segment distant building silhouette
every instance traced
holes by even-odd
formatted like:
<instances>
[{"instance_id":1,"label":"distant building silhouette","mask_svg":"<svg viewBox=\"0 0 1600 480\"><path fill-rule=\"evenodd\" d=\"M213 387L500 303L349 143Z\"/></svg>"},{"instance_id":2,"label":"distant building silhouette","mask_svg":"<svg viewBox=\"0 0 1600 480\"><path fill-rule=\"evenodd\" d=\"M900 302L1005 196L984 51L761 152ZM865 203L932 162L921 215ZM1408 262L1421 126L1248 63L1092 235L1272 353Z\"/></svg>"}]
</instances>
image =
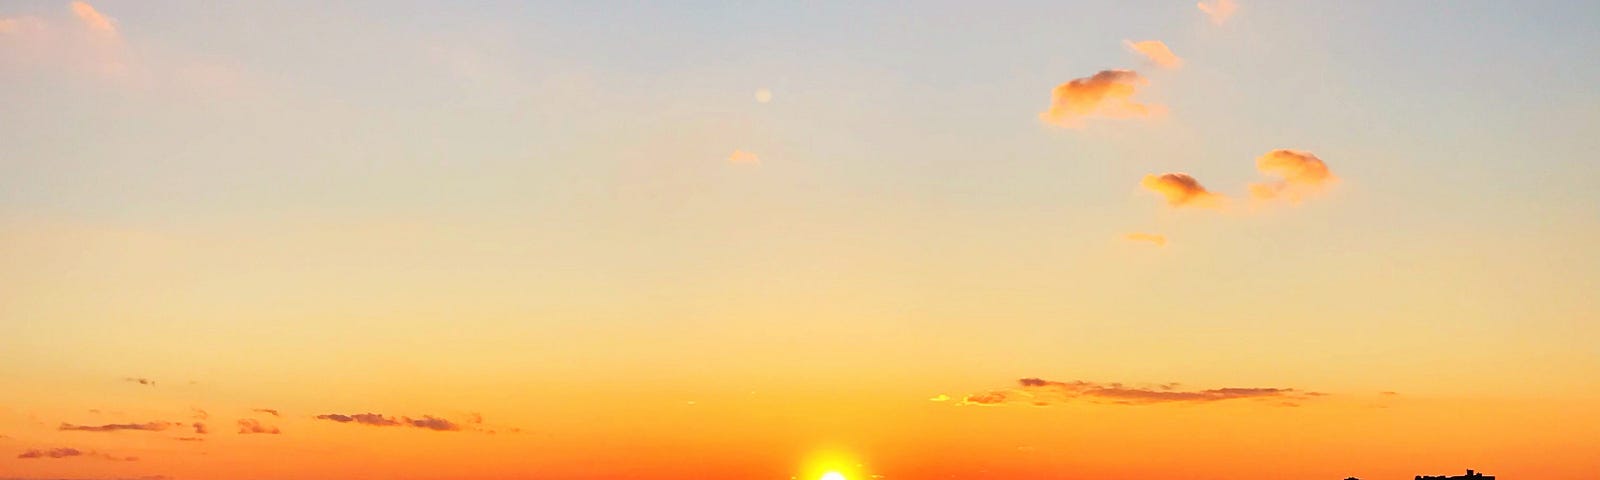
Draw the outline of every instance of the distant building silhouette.
<instances>
[{"instance_id":1,"label":"distant building silhouette","mask_svg":"<svg viewBox=\"0 0 1600 480\"><path fill-rule=\"evenodd\" d=\"M1488 476L1484 475L1480 472L1475 472L1469 468L1465 475L1457 476L1415 476L1415 480L1494 480L1495 476Z\"/></svg>"}]
</instances>

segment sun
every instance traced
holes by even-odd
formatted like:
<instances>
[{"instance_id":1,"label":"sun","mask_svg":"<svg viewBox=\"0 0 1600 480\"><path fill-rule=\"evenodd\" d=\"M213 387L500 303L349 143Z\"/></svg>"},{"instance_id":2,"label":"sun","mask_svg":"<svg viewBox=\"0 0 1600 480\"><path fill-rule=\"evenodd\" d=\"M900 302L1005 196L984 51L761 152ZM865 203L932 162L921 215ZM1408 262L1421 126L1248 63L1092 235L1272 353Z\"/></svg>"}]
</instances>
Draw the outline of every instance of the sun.
<instances>
[{"instance_id":1,"label":"sun","mask_svg":"<svg viewBox=\"0 0 1600 480\"><path fill-rule=\"evenodd\" d=\"M847 480L845 476L841 473L835 472L830 471L822 475L819 480Z\"/></svg>"}]
</instances>

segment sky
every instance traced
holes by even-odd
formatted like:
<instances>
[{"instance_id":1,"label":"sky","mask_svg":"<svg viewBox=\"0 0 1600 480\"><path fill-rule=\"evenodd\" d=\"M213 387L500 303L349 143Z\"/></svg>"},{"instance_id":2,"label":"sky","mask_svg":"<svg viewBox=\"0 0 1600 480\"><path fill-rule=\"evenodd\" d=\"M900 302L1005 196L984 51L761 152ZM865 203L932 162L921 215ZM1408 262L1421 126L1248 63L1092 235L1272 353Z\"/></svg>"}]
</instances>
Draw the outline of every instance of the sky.
<instances>
[{"instance_id":1,"label":"sky","mask_svg":"<svg viewBox=\"0 0 1600 480\"><path fill-rule=\"evenodd\" d=\"M1600 197L1600 89L1600 2L1148 0L1020 2L593 2L0 0L0 479L795 479L1402 479L1474 469L1504 478L1593 479L1600 464Z\"/></svg>"}]
</instances>

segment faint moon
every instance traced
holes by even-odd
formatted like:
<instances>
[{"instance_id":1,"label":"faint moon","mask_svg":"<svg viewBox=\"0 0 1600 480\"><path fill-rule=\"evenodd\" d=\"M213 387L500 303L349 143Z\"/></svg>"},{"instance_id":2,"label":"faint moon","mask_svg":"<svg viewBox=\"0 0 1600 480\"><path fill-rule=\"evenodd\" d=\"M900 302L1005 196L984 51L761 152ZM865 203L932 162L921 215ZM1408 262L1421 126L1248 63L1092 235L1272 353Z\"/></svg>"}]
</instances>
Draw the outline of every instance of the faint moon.
<instances>
[{"instance_id":1,"label":"faint moon","mask_svg":"<svg viewBox=\"0 0 1600 480\"><path fill-rule=\"evenodd\" d=\"M755 96L756 100L760 103L767 103L771 101L773 95L770 90L765 88L761 88L755 92Z\"/></svg>"}]
</instances>

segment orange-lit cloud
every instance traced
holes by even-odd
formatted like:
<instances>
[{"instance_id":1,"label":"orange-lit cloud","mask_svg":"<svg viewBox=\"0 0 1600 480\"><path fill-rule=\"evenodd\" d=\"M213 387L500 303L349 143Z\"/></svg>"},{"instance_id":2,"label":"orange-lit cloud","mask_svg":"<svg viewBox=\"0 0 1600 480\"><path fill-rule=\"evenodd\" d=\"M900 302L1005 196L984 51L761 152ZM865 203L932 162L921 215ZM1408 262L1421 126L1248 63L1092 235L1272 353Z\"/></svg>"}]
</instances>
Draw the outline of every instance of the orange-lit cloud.
<instances>
[{"instance_id":1,"label":"orange-lit cloud","mask_svg":"<svg viewBox=\"0 0 1600 480\"><path fill-rule=\"evenodd\" d=\"M729 163L736 164L760 164L760 159L756 154L741 150L735 150L728 158Z\"/></svg>"},{"instance_id":2,"label":"orange-lit cloud","mask_svg":"<svg viewBox=\"0 0 1600 480\"><path fill-rule=\"evenodd\" d=\"M1212 4L1202 1L1197 3L1197 8L1208 15L1213 23L1220 25L1227 21L1234 13L1238 8L1236 3L1232 0L1215 0Z\"/></svg>"},{"instance_id":3,"label":"orange-lit cloud","mask_svg":"<svg viewBox=\"0 0 1600 480\"><path fill-rule=\"evenodd\" d=\"M208 434L209 430L205 423L196 422L192 424L195 434Z\"/></svg>"},{"instance_id":4,"label":"orange-lit cloud","mask_svg":"<svg viewBox=\"0 0 1600 480\"><path fill-rule=\"evenodd\" d=\"M1140 184L1143 188L1162 195L1170 206L1177 207L1193 206L1198 207L1217 207L1224 198L1207 190L1194 178L1184 173L1166 173L1159 175L1147 175L1142 179Z\"/></svg>"},{"instance_id":5,"label":"orange-lit cloud","mask_svg":"<svg viewBox=\"0 0 1600 480\"><path fill-rule=\"evenodd\" d=\"M317 419L323 419L344 424L360 424L360 426L387 427L414 427L414 429L428 429L437 432L461 432L461 430L470 430L484 434L495 434L499 430L483 427L483 415L478 413L467 414L467 426L430 414L425 414L419 418L386 416L376 413L359 413L351 414L330 413L326 414L318 414ZM506 429L506 432L520 432L520 429Z\"/></svg>"},{"instance_id":6,"label":"orange-lit cloud","mask_svg":"<svg viewBox=\"0 0 1600 480\"><path fill-rule=\"evenodd\" d=\"M1175 69L1182 66L1183 60L1172 52L1167 45L1160 41L1152 40L1136 42L1125 40L1124 44L1132 51L1141 55L1156 65L1164 68Z\"/></svg>"},{"instance_id":7,"label":"orange-lit cloud","mask_svg":"<svg viewBox=\"0 0 1600 480\"><path fill-rule=\"evenodd\" d=\"M448 420L427 415L425 415L420 419L404 418L405 422L414 427L438 431L457 431L462 430L460 426Z\"/></svg>"},{"instance_id":8,"label":"orange-lit cloud","mask_svg":"<svg viewBox=\"0 0 1600 480\"><path fill-rule=\"evenodd\" d=\"M1125 234L1123 239L1133 242L1149 243L1158 246L1165 246L1168 240L1164 235L1138 232Z\"/></svg>"},{"instance_id":9,"label":"orange-lit cloud","mask_svg":"<svg viewBox=\"0 0 1600 480\"><path fill-rule=\"evenodd\" d=\"M142 385L153 386L157 383L155 381L147 378L141 377L128 377L123 379L125 381L135 383Z\"/></svg>"},{"instance_id":10,"label":"orange-lit cloud","mask_svg":"<svg viewBox=\"0 0 1600 480\"><path fill-rule=\"evenodd\" d=\"M269 414L275 417L279 417L281 416L279 411L275 409L258 408L256 409L252 409L252 411L256 412Z\"/></svg>"},{"instance_id":11,"label":"orange-lit cloud","mask_svg":"<svg viewBox=\"0 0 1600 480\"><path fill-rule=\"evenodd\" d=\"M1133 70L1104 70L1092 76L1075 79L1059 85L1052 91L1051 106L1038 116L1046 123L1066 128L1082 127L1084 118L1097 117L1119 118L1134 117L1147 117L1160 113L1163 106L1142 104L1132 99L1140 87L1148 84L1148 80Z\"/></svg>"},{"instance_id":12,"label":"orange-lit cloud","mask_svg":"<svg viewBox=\"0 0 1600 480\"><path fill-rule=\"evenodd\" d=\"M1249 189L1253 197L1264 200L1283 199L1297 202L1308 196L1319 192L1326 186L1337 180L1322 160L1315 155L1308 152L1285 149L1279 149L1267 153L1256 160L1257 170L1265 176L1277 178L1272 181L1252 184Z\"/></svg>"},{"instance_id":13,"label":"orange-lit cloud","mask_svg":"<svg viewBox=\"0 0 1600 480\"><path fill-rule=\"evenodd\" d=\"M62 448L54 448L42 450L38 449L30 449L16 456L17 459L57 459L78 457L93 458L97 458L116 461L137 461L138 457L120 457L93 451L86 451L68 447Z\"/></svg>"},{"instance_id":14,"label":"orange-lit cloud","mask_svg":"<svg viewBox=\"0 0 1600 480\"><path fill-rule=\"evenodd\" d=\"M71 3L72 11L82 24L90 30L99 33L109 35L114 35L118 32L115 26L115 20L103 14L87 3L80 1L75 1Z\"/></svg>"},{"instance_id":15,"label":"orange-lit cloud","mask_svg":"<svg viewBox=\"0 0 1600 480\"><path fill-rule=\"evenodd\" d=\"M1295 406L1295 402L1325 395L1317 392L1302 392L1286 388L1224 388L1204 390L1179 390L1176 384L1166 384L1149 387L1130 387L1118 382L1106 384L1082 381L1063 382L1032 378L1023 378L1018 381L1018 389L1012 390L985 392L968 396L962 404L981 405L997 405L1024 401L1039 406L1078 401L1094 403L1125 405L1142 405L1162 403L1206 403L1240 399L1276 400L1278 405Z\"/></svg>"},{"instance_id":16,"label":"orange-lit cloud","mask_svg":"<svg viewBox=\"0 0 1600 480\"><path fill-rule=\"evenodd\" d=\"M996 405L1005 403L1014 396L1012 392L1002 391L995 391L991 392L985 392L966 396L960 404L967 405Z\"/></svg>"},{"instance_id":17,"label":"orange-lit cloud","mask_svg":"<svg viewBox=\"0 0 1600 480\"><path fill-rule=\"evenodd\" d=\"M237 422L239 429L238 434L281 434L280 429L274 426L264 425L254 419L239 419Z\"/></svg>"},{"instance_id":18,"label":"orange-lit cloud","mask_svg":"<svg viewBox=\"0 0 1600 480\"><path fill-rule=\"evenodd\" d=\"M160 421L137 424L108 424L95 426L83 425L76 425L65 423L60 424L57 430L66 431L109 432L128 430L143 431L163 431L173 427L172 423Z\"/></svg>"},{"instance_id":19,"label":"orange-lit cloud","mask_svg":"<svg viewBox=\"0 0 1600 480\"><path fill-rule=\"evenodd\" d=\"M314 418L318 419L327 420L343 423L354 423L373 426L400 426L400 422L391 417L385 417L379 414L369 413L348 415L342 414L329 414L319 415Z\"/></svg>"}]
</instances>

